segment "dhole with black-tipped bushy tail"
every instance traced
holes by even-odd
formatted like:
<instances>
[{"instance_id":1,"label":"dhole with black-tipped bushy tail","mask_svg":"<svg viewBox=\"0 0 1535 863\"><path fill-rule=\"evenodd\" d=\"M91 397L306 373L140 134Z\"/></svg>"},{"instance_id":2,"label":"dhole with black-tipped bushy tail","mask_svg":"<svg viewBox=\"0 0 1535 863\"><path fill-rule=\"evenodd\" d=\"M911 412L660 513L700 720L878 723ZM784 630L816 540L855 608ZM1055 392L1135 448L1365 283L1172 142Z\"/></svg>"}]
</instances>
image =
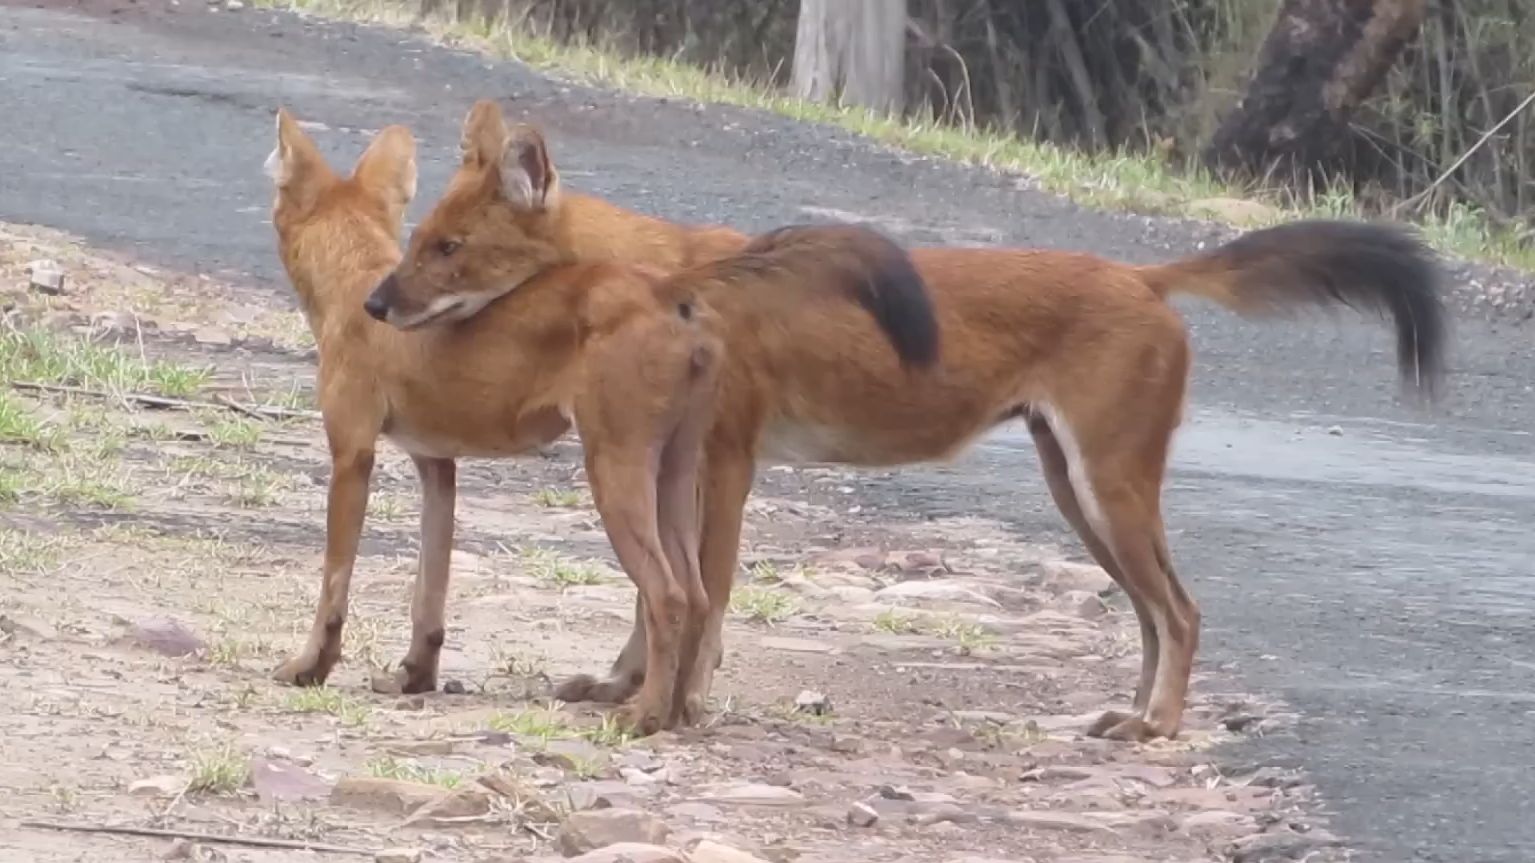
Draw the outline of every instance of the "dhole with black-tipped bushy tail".
<instances>
[{"instance_id":1,"label":"dhole with black-tipped bushy tail","mask_svg":"<svg viewBox=\"0 0 1535 863\"><path fill-rule=\"evenodd\" d=\"M1129 595L1140 626L1143 656L1131 712L1107 711L1088 733L1131 741L1178 733L1200 628L1200 613L1174 571L1165 537L1160 498L1172 436L1181 419L1190 364L1189 336L1167 298L1179 293L1198 295L1246 316L1336 303L1381 312L1394 321L1400 370L1410 388L1430 395L1441 373L1445 331L1440 268L1427 248L1402 228L1336 221L1302 221L1251 232L1221 247L1166 264L1136 267L1086 254L1024 249L918 248L910 253L931 293L939 325L938 366L919 378L905 375L885 352L869 349L876 332L870 321L856 331L784 330L758 322L739 296L718 302L730 355L724 362L716 420L706 436L701 557L710 618L686 699L696 715L722 655L722 624L736 570L742 515L759 458L887 466L952 457L997 423L1021 418L1032 433L1054 501L1094 558ZM507 126L495 101L481 100L465 120L462 163L445 194L412 233L404 259L374 299L390 321L409 324L434 311L455 320L522 286L544 268L579 261L628 261L675 269L736 251L747 237L725 228L676 225L563 189L542 137L531 125ZM579 676L559 688L562 699L620 700L643 682L644 629L637 623L608 680ZM783 379L801 382L791 393L780 386Z\"/></svg>"}]
</instances>

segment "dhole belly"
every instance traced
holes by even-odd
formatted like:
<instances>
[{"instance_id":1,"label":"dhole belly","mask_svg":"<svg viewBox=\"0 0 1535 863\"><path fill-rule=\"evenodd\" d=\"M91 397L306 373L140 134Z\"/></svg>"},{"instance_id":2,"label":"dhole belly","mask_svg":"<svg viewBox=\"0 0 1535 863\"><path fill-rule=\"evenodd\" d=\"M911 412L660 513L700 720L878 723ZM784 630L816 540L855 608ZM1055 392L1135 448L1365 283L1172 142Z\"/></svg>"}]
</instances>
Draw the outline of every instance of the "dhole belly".
<instances>
[{"instance_id":1,"label":"dhole belly","mask_svg":"<svg viewBox=\"0 0 1535 863\"><path fill-rule=\"evenodd\" d=\"M515 422L491 423L482 426L452 429L434 426L393 423L385 430L385 436L406 451L414 455L436 458L499 458L519 455L559 438L570 425L556 411L543 411Z\"/></svg>"}]
</instances>

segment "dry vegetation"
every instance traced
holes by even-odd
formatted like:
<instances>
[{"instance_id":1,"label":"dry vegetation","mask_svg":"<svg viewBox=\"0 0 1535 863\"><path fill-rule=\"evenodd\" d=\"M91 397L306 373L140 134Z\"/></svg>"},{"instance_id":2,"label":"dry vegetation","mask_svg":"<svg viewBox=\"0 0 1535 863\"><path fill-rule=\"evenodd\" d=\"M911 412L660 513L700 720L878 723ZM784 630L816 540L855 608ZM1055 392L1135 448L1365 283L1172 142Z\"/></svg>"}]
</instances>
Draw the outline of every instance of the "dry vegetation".
<instances>
[{"instance_id":1,"label":"dry vegetation","mask_svg":"<svg viewBox=\"0 0 1535 863\"><path fill-rule=\"evenodd\" d=\"M1492 262L1535 268L1531 236L1535 115L1527 101L1535 84L1535 56L1522 48L1535 40L1535 17L1516 0L1474 0L1435 4L1420 35L1355 122L1335 164L1313 166L1306 180L1273 174L1256 180L1216 180L1195 158L1223 112L1238 98L1280 0L1133 0L1116 3L1001 3L994 0L912 0L907 76L909 110L899 119L783 97L798 4L785 0L760 3L650 0L265 0L272 5L404 24L414 23L543 68L637 91L766 108L797 118L832 123L900 147L1032 174L1046 187L1092 204L1175 214L1222 215L1190 203L1232 195L1263 200L1287 211L1327 216L1383 214L1420 221L1437 247Z\"/></svg>"}]
</instances>

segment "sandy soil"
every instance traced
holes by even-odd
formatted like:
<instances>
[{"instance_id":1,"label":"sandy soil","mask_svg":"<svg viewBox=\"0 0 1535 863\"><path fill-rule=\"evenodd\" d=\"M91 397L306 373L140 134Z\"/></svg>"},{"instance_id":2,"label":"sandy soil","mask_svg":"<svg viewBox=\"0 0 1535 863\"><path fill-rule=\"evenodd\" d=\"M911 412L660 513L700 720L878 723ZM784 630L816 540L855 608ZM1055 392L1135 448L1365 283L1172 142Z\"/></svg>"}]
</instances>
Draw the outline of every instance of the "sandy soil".
<instances>
[{"instance_id":1,"label":"sandy soil","mask_svg":"<svg viewBox=\"0 0 1535 863\"><path fill-rule=\"evenodd\" d=\"M1215 744L1285 724L1283 709L1198 682L1183 738L1139 747L1085 739L1079 732L1097 711L1126 702L1139 660L1133 617L1104 574L1073 550L1032 544L985 519L903 521L862 507L853 475L826 468L765 468L749 514L742 578L708 726L635 742L616 735L599 707L549 704L549 681L604 669L624 637L634 596L595 523L573 440L523 460L466 463L461 470L458 541L443 674L450 692L405 699L372 693L369 672L404 655L418 504L409 460L383 445L346 636L346 658L326 690L295 690L269 680L271 670L303 641L317 592L328 460L308 396L314 358L298 314L261 304L235 287L107 259L54 232L0 225L0 374L0 687L0 857L41 861L131 859L315 860L317 852L50 830L30 823L131 826L342 846L381 860L509 860L567 855L608 840L645 839L713 861L724 845L770 861L1175 861L1334 856L1303 778L1268 765L1224 763ZM26 264L46 256L67 273L62 297L29 289ZM137 392L185 401L159 406L131 398Z\"/></svg>"}]
</instances>

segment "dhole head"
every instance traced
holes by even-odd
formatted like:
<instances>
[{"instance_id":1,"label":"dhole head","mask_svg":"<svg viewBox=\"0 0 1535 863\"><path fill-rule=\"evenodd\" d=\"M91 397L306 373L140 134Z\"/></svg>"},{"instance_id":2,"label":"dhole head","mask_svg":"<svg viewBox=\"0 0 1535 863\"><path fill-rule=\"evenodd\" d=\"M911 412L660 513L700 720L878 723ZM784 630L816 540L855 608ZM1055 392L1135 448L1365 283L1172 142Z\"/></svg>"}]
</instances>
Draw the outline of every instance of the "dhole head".
<instances>
[{"instance_id":1,"label":"dhole head","mask_svg":"<svg viewBox=\"0 0 1535 863\"><path fill-rule=\"evenodd\" d=\"M539 132L526 124L508 128L495 101L479 100L466 117L461 143L462 161L443 197L412 232L403 260L364 303L369 315L403 329L464 320L548 267L566 260L554 236L560 197L558 177Z\"/></svg>"},{"instance_id":2,"label":"dhole head","mask_svg":"<svg viewBox=\"0 0 1535 863\"><path fill-rule=\"evenodd\" d=\"M380 129L358 160L349 179L340 177L331 169L315 144L285 107L278 109L276 119L276 144L264 166L275 185L273 219L285 265L292 267L291 254L311 232L325 232L325 238L315 245L327 248L345 244L348 237L377 234L359 230L365 226L387 232L391 245L397 242L402 229L405 210L416 191L415 140L407 128L396 125Z\"/></svg>"}]
</instances>

